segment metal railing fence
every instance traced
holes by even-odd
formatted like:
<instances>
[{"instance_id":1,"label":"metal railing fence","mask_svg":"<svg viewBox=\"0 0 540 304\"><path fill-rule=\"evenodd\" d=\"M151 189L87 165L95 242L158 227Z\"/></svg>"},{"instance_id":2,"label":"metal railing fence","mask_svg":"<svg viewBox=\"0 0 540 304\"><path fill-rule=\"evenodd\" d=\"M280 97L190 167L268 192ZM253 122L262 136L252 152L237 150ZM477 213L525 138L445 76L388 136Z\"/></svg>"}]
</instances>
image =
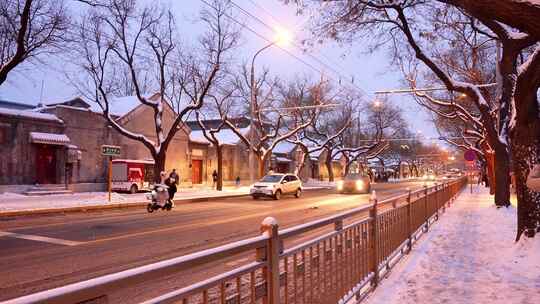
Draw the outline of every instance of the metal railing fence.
<instances>
[{"instance_id":1,"label":"metal railing fence","mask_svg":"<svg viewBox=\"0 0 540 304\"><path fill-rule=\"evenodd\" d=\"M5 304L34 303L109 303L109 294L123 288L225 259L236 254L256 252L256 259L232 270L149 300L143 303L180 303L184 304L205 303L237 304L248 303L276 304L317 303L345 303L352 299L360 300L367 290L376 287L380 279L400 256L409 252L419 234L427 232L429 227L450 204L466 184L466 178L452 181L413 191L407 190L404 194L380 201L373 194L369 204L335 215L279 231L278 223L272 218L266 218L261 225L261 235L199 252L115 273L6 301ZM321 229L325 230L319 234L300 244L284 249L284 242Z\"/></svg>"}]
</instances>

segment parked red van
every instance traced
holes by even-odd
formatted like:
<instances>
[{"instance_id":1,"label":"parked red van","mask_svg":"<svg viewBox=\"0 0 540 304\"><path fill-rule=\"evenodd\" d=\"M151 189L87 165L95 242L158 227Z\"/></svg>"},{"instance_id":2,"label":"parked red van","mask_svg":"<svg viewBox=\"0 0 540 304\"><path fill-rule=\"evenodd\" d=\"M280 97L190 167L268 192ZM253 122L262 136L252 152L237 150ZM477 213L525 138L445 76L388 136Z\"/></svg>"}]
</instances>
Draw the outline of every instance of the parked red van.
<instances>
[{"instance_id":1,"label":"parked red van","mask_svg":"<svg viewBox=\"0 0 540 304\"><path fill-rule=\"evenodd\" d=\"M112 162L112 191L126 191L132 193L136 193L142 190L150 190L149 187L152 183L154 179L153 177L154 161L152 160L115 159Z\"/></svg>"}]
</instances>

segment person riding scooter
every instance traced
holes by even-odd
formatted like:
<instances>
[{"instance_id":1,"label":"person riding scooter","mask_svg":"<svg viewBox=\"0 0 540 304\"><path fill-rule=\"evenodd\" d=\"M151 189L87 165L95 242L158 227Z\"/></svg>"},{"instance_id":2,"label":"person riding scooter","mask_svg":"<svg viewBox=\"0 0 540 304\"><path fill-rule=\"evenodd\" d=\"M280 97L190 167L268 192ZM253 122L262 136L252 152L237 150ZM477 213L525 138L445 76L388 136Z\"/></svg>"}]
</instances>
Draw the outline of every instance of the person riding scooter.
<instances>
[{"instance_id":1,"label":"person riding scooter","mask_svg":"<svg viewBox=\"0 0 540 304\"><path fill-rule=\"evenodd\" d=\"M174 185L174 189L171 191L170 187L166 184L171 182L174 184L174 179L169 178L165 179L166 174L163 171L160 175L161 184L154 184L152 191L147 197L152 202L147 205L147 210L150 214L155 210L160 209L170 211L173 206L171 195L173 196L176 191L176 185Z\"/></svg>"}]
</instances>

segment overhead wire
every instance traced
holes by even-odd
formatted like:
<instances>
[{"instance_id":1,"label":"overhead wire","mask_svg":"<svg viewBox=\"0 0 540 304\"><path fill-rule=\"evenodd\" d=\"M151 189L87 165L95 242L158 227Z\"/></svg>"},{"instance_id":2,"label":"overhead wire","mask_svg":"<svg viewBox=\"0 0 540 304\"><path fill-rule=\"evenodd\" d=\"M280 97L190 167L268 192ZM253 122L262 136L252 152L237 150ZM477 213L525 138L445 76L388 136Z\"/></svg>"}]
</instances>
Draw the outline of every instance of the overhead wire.
<instances>
[{"instance_id":1,"label":"overhead wire","mask_svg":"<svg viewBox=\"0 0 540 304\"><path fill-rule=\"evenodd\" d=\"M348 78L335 68L329 65L320 59L316 56L310 53L306 53L302 50L302 46L301 46L296 43L292 43L294 47L298 49L303 53L304 53L315 61L319 64L332 71L341 78ZM253 19L262 25L271 30L276 30L273 27L260 18L248 11L238 4L231 0L230 3L234 6L241 12L245 15ZM267 12L267 14L278 24L282 23L275 17L264 9L261 5L257 4L253 1L249 0L262 10ZM357 85L352 82L350 84L352 85L362 93L367 95L366 91ZM338 82L341 83L340 79L338 79ZM206 0L202 0L200 1L206 2ZM325 54L320 54L323 56ZM265 40L269 41L268 39Z\"/></svg>"},{"instance_id":2,"label":"overhead wire","mask_svg":"<svg viewBox=\"0 0 540 304\"><path fill-rule=\"evenodd\" d=\"M308 67L316 72L333 80L337 82L341 83L341 81L330 75L326 75L323 70L314 66L314 65L301 58L289 50L285 48L278 45L274 46L279 49ZM268 43L273 43L275 41L267 37L251 27L240 21L236 18L230 15L231 14L224 13L224 17L225 16L242 27ZM360 87L351 82L351 84L363 94L367 95L367 92ZM218 9L206 0L200 0L201 2L214 9ZM323 65L329 66L328 65L321 61ZM272 27L265 23L270 29ZM339 76L343 77L340 73Z\"/></svg>"},{"instance_id":3,"label":"overhead wire","mask_svg":"<svg viewBox=\"0 0 540 304\"><path fill-rule=\"evenodd\" d=\"M282 22L273 14L267 9L263 6L259 4L255 1L253 0L249 0L250 4L251 3L256 7L263 12L268 16L277 24L282 24ZM323 52L319 52L320 57L321 56L329 62L337 67L342 70L346 70L341 66L341 64L336 61L328 56L324 53ZM332 67L330 66L324 65L326 66L332 69ZM349 75L354 79L354 75ZM301 26L304 26L307 21L306 19L306 22ZM267 26L266 24L263 25Z\"/></svg>"}]
</instances>

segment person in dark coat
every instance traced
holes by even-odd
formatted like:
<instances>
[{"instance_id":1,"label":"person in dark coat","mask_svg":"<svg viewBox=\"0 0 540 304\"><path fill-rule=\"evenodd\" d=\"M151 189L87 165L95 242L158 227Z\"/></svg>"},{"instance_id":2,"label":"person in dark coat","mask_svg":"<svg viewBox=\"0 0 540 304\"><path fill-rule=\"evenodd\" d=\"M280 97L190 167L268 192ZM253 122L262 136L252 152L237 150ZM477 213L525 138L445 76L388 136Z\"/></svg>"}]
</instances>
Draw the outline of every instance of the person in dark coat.
<instances>
[{"instance_id":1,"label":"person in dark coat","mask_svg":"<svg viewBox=\"0 0 540 304\"><path fill-rule=\"evenodd\" d=\"M172 203L174 196L177 191L177 181L176 179L172 177L172 172L171 174L165 181L165 185L169 186L168 187L169 198Z\"/></svg>"},{"instance_id":2,"label":"person in dark coat","mask_svg":"<svg viewBox=\"0 0 540 304\"><path fill-rule=\"evenodd\" d=\"M212 174L213 184L213 188L215 189L217 188L218 174L218 173L215 169Z\"/></svg>"},{"instance_id":3,"label":"person in dark coat","mask_svg":"<svg viewBox=\"0 0 540 304\"><path fill-rule=\"evenodd\" d=\"M169 176L170 178L174 178L175 180L175 184L178 185L179 185L179 180L180 178L177 172L176 173L176 169L173 169Z\"/></svg>"}]
</instances>

